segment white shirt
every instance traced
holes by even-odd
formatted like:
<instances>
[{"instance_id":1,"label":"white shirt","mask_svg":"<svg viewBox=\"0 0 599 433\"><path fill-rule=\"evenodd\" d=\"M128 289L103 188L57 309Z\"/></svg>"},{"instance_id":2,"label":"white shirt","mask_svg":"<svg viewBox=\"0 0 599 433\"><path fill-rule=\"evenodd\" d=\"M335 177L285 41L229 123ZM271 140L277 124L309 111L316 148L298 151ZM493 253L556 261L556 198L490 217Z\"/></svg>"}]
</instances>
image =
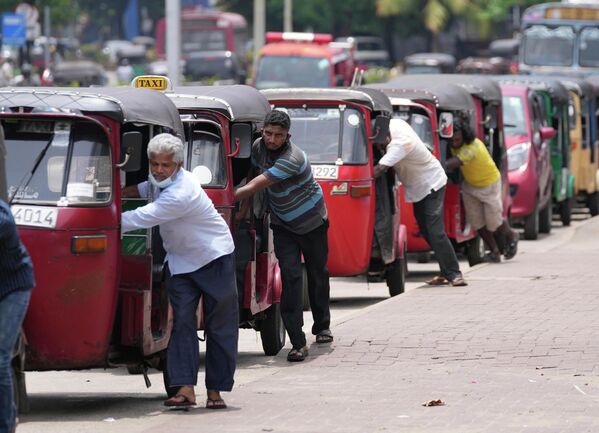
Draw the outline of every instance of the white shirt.
<instances>
[{"instance_id":1,"label":"white shirt","mask_svg":"<svg viewBox=\"0 0 599 433\"><path fill-rule=\"evenodd\" d=\"M159 225L171 275L193 272L220 257L234 252L234 243L228 226L203 189L199 181L193 174L181 168L174 178L173 183L163 190L153 187L156 200L144 206L122 214L122 232ZM147 181L138 185L140 196L147 197L149 185Z\"/></svg>"},{"instance_id":2,"label":"white shirt","mask_svg":"<svg viewBox=\"0 0 599 433\"><path fill-rule=\"evenodd\" d=\"M385 155L380 159L379 164L394 168L397 176L405 189L406 202L419 202L432 192L440 189L447 184L447 177L441 164L427 148L416 133L408 123L400 119L392 119L390 123L391 141L387 147Z\"/></svg>"}]
</instances>

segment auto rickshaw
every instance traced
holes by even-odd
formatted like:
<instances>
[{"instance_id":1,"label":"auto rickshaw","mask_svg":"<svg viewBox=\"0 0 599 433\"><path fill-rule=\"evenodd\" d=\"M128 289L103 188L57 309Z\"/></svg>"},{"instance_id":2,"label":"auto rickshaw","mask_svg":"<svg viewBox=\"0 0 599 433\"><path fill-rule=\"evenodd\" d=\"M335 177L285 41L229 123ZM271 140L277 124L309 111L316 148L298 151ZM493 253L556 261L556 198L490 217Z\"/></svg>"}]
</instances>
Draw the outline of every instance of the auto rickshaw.
<instances>
[{"instance_id":1,"label":"auto rickshaw","mask_svg":"<svg viewBox=\"0 0 599 433\"><path fill-rule=\"evenodd\" d=\"M509 189L507 163L507 151L504 139L503 128L503 115L501 90L498 84L490 77L462 74L439 74L434 76L426 75L416 75L400 76L392 80L393 84L413 83L420 85L433 79L437 83L448 83L462 87L472 96L474 105L474 119L475 126L474 130L477 136L487 147L495 163L501 174L503 194L503 216L507 220L509 216L512 203Z\"/></svg>"},{"instance_id":2,"label":"auto rickshaw","mask_svg":"<svg viewBox=\"0 0 599 433\"><path fill-rule=\"evenodd\" d=\"M456 67L456 72L466 74L491 74L495 75L500 74L508 74L512 71L510 69L511 63L508 59L501 57L468 57L459 61Z\"/></svg>"},{"instance_id":3,"label":"auto rickshaw","mask_svg":"<svg viewBox=\"0 0 599 433\"><path fill-rule=\"evenodd\" d=\"M271 89L262 91L274 108L285 110L291 118L291 134L294 142L307 154L315 177L323 191L330 221L328 267L331 276L344 276L367 275L385 278L391 297L403 293L407 269L406 260L406 229L400 222L395 176L382 177L380 182L372 178L376 153L375 144L385 144L392 108L387 97L377 90L364 88L348 89L326 89L300 88L295 89Z\"/></svg>"},{"instance_id":4,"label":"auto rickshaw","mask_svg":"<svg viewBox=\"0 0 599 433\"><path fill-rule=\"evenodd\" d=\"M73 87L106 86L108 83L108 77L102 65L91 61L80 60L74 61L63 61L44 70L41 79L43 86L69 86Z\"/></svg>"},{"instance_id":5,"label":"auto rickshaw","mask_svg":"<svg viewBox=\"0 0 599 433\"><path fill-rule=\"evenodd\" d=\"M121 202L121 186L127 182L144 180L147 175L147 161L142 146L156 133L169 132L183 138L184 133L177 109L167 97L157 92L127 88L62 89L58 88L0 88L0 121L4 130L7 153L7 192L12 201L12 210L20 235L32 258L37 282L23 326L25 347L14 364L18 390L24 390L24 370L65 370L136 365L142 362L160 367L173 325L164 282L161 243L157 229L146 230L122 237L120 231L120 214L133 204ZM25 407L25 395L18 399Z\"/></svg>"},{"instance_id":6,"label":"auto rickshaw","mask_svg":"<svg viewBox=\"0 0 599 433\"><path fill-rule=\"evenodd\" d=\"M394 80L384 83L370 85L384 92L390 99L394 109L393 117L401 119L409 123L432 153L439 159L443 166L450 155L450 139L452 135L452 118L460 112L468 113L473 122L475 107L472 98L468 92L459 86L451 84L438 84L433 81L423 79L420 83L415 80L402 85ZM449 177L445 193L444 222L446 231L455 248L465 253L471 266L481 262L484 254L484 248L481 239L466 220L464 207L461 197L460 174L457 172ZM401 222L407 226L407 252L419 254L419 261L426 261L421 257L426 257L431 248L422 235L413 213L413 207L411 203L406 202L402 187L400 188Z\"/></svg>"},{"instance_id":7,"label":"auto rickshaw","mask_svg":"<svg viewBox=\"0 0 599 433\"><path fill-rule=\"evenodd\" d=\"M185 168L199 177L206 192L229 226L234 237L237 269L237 284L239 293L240 327L254 329L260 332L263 349L266 355L276 355L285 344L285 329L280 316L280 297L282 285L279 266L275 255L268 215L258 209L259 198L255 198L257 214L251 213L249 220L236 227L233 221L236 209L233 199L235 189L249 173L251 146L270 107L265 97L254 88L244 85L202 86L181 86L173 89L167 77L149 76L140 76L133 79L132 86L162 90L177 107L184 126L186 150Z\"/></svg>"},{"instance_id":8,"label":"auto rickshaw","mask_svg":"<svg viewBox=\"0 0 599 433\"><path fill-rule=\"evenodd\" d=\"M514 209L513 217L528 215L524 220L524 234L526 239L536 239L536 232L549 232L551 224L553 208L559 215L563 225L570 225L575 189L575 176L571 161L573 143L582 141L582 133L576 133L575 99L573 94L560 82L554 78L543 76L509 76L496 77L503 89L511 88L510 94L506 93L505 105L515 102L506 98L515 96L514 92L519 90L517 86L524 85L532 90L525 102L529 112L522 120L527 125L524 129L528 132L521 138L516 138L509 150L512 165L517 165L525 155L524 149L528 147L534 153L528 157L534 158L534 164L537 165L544 160L541 156L545 143L549 143L550 161L552 172L551 192L553 205L551 209L542 206L539 202L542 195L538 194L539 200L535 201L529 197L518 197L520 188L512 186L512 195L522 209L530 209L531 203L539 203L537 207L541 212L518 212ZM506 131L507 136L518 136L520 120L513 116ZM545 128L554 128L553 134ZM514 172L523 170L514 166Z\"/></svg>"},{"instance_id":9,"label":"auto rickshaw","mask_svg":"<svg viewBox=\"0 0 599 433\"><path fill-rule=\"evenodd\" d=\"M404 57L404 74L427 74L431 73L435 74L442 73L454 73L456 68L456 60L453 55L444 53L415 53Z\"/></svg>"},{"instance_id":10,"label":"auto rickshaw","mask_svg":"<svg viewBox=\"0 0 599 433\"><path fill-rule=\"evenodd\" d=\"M599 214L599 153L597 139L597 98L599 94L599 90L584 78L564 77L550 77L557 80L566 87L569 93L570 103L568 114L570 130L570 168L575 180L574 189L576 199L585 204L592 216Z\"/></svg>"}]
</instances>

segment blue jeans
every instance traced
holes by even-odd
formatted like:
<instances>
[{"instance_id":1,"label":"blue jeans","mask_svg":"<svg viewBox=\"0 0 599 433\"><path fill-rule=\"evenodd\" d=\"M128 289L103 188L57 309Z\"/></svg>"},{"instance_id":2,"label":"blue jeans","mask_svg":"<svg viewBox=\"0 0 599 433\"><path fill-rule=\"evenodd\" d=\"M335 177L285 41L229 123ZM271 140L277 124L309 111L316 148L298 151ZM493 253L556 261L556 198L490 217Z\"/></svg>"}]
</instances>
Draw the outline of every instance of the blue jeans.
<instances>
[{"instance_id":1,"label":"blue jeans","mask_svg":"<svg viewBox=\"0 0 599 433\"><path fill-rule=\"evenodd\" d=\"M7 433L12 432L15 426L16 414L16 407L13 398L13 389L11 363L13 350L20 332L21 327L27 308L32 290L12 292L0 301L0 433Z\"/></svg>"}]
</instances>

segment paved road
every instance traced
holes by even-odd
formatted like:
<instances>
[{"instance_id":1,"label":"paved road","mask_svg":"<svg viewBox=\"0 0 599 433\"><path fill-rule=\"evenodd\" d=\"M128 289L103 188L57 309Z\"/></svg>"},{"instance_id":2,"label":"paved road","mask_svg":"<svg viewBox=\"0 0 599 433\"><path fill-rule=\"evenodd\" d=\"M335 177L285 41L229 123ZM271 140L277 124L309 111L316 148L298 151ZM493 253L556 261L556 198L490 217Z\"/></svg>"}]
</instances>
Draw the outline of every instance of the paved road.
<instances>
[{"instance_id":1,"label":"paved road","mask_svg":"<svg viewBox=\"0 0 599 433\"><path fill-rule=\"evenodd\" d=\"M163 410L160 374L150 375L154 386L145 390L141 377L128 375L124 370L28 373L28 384L31 395L31 413L23 417L18 432L189 432L218 430L224 432L364 432L387 431L426 432L599 432L599 296L595 270L599 259L599 219L594 218L563 229L556 221L553 234L534 242L521 242L521 252L514 260L497 265L480 265L468 272L468 288L423 288L420 282L433 274L434 266L409 264L413 274L406 294L389 300L383 283L367 284L364 280L336 279L333 284L333 317L336 340L331 346L310 348L310 358L299 366L286 363L284 350L276 357L263 357L257 334L243 331L236 390L226 397L231 409L216 414L200 408L183 413ZM422 407L423 402L439 398L446 404L441 407Z\"/></svg>"}]
</instances>

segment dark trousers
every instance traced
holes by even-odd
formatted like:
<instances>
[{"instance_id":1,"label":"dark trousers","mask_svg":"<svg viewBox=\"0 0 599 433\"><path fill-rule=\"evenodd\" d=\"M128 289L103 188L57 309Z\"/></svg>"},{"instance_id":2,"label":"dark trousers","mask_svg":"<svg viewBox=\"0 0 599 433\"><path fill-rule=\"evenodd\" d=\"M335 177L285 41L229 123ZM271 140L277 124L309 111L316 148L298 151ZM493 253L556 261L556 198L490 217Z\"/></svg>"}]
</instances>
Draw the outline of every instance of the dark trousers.
<instances>
[{"instance_id":1,"label":"dark trousers","mask_svg":"<svg viewBox=\"0 0 599 433\"><path fill-rule=\"evenodd\" d=\"M432 192L422 200L413 204L414 214L419 226L420 231L435 253L435 257L439 264L441 274L446 278L451 281L456 278L462 276L459 266L455 251L446 233L444 223L444 204L445 186L437 191Z\"/></svg>"},{"instance_id":2,"label":"dark trousers","mask_svg":"<svg viewBox=\"0 0 599 433\"><path fill-rule=\"evenodd\" d=\"M330 328L330 316L329 299L330 295L329 276L327 265L328 255L328 221L325 221L321 226L305 234L300 235L292 232L279 225L272 225L274 240L275 253L278 259L282 277L281 316L293 347L300 348L306 345L306 338L302 329L303 325L303 291L301 257L303 255L307 272L309 301L314 320L312 331L313 335Z\"/></svg>"},{"instance_id":3,"label":"dark trousers","mask_svg":"<svg viewBox=\"0 0 599 433\"><path fill-rule=\"evenodd\" d=\"M171 386L196 385L199 366L199 349L196 312L201 294L203 297L204 324L206 339L205 384L208 390L230 391L233 387L237 353L239 319L235 271L234 253L220 257L194 272L184 274L170 275L167 281L169 299L173 309L174 322L167 353L167 370Z\"/></svg>"}]
</instances>

